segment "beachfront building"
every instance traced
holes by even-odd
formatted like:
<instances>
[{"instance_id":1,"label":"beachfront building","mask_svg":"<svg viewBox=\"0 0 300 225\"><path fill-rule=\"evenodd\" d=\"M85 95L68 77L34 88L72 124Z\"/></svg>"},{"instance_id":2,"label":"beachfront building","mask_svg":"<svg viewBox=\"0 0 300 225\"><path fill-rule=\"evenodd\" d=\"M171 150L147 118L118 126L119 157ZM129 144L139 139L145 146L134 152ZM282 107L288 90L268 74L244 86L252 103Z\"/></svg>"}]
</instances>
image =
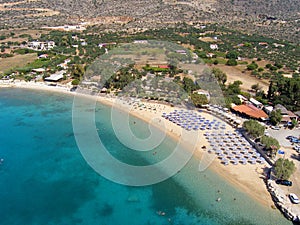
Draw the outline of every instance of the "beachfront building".
<instances>
[{"instance_id":1,"label":"beachfront building","mask_svg":"<svg viewBox=\"0 0 300 225\"><path fill-rule=\"evenodd\" d=\"M64 78L64 74L67 72L64 70L60 71L56 72L58 73L51 74L48 78L47 76L44 80L50 82L57 82L63 79Z\"/></svg>"},{"instance_id":2,"label":"beachfront building","mask_svg":"<svg viewBox=\"0 0 300 225\"><path fill-rule=\"evenodd\" d=\"M232 110L237 113L241 115L242 116L249 118L254 119L265 121L268 117L268 116L263 110L258 108L252 104L248 103L248 104L237 105L232 107Z\"/></svg>"},{"instance_id":3,"label":"beachfront building","mask_svg":"<svg viewBox=\"0 0 300 225\"><path fill-rule=\"evenodd\" d=\"M292 112L286 109L283 105L279 104L277 104L274 108L274 110L280 110L281 112L282 117L281 122L282 124L286 124L290 122L294 119L297 120L297 115L296 115Z\"/></svg>"},{"instance_id":4,"label":"beachfront building","mask_svg":"<svg viewBox=\"0 0 300 225\"><path fill-rule=\"evenodd\" d=\"M264 105L260 102L253 98L250 98L249 101L255 106L260 109L262 109Z\"/></svg>"}]
</instances>

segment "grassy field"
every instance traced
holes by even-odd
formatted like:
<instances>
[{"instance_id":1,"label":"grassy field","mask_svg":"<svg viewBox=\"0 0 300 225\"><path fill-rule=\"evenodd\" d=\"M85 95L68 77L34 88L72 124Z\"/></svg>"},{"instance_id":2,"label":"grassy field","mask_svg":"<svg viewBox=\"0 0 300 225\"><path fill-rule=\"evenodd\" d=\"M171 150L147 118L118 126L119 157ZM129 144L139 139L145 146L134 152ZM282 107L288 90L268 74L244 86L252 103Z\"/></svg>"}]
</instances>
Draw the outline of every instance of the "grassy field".
<instances>
[{"instance_id":1,"label":"grassy field","mask_svg":"<svg viewBox=\"0 0 300 225\"><path fill-rule=\"evenodd\" d=\"M0 60L0 72L4 72L16 67L20 67L24 66L29 63L33 62L37 58L37 54L36 53L32 53L32 54L21 55L17 55L13 57L5 58Z\"/></svg>"}]
</instances>

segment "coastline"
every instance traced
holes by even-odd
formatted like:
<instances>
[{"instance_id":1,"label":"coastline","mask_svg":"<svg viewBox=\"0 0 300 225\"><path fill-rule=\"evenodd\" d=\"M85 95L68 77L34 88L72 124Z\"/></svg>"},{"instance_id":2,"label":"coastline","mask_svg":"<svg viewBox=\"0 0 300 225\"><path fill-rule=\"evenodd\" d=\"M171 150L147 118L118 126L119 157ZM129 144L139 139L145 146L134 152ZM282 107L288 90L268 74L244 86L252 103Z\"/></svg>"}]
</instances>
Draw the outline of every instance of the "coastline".
<instances>
[{"instance_id":1,"label":"coastline","mask_svg":"<svg viewBox=\"0 0 300 225\"><path fill-rule=\"evenodd\" d=\"M227 165L226 167L220 163L219 159L216 159L209 165L209 169L223 178L236 188L243 192L262 205L269 208L274 205L274 204L263 180L263 175L262 175L265 165ZM178 142L181 136L182 128L161 117L162 112L169 112L179 108L173 107L164 104L142 101L141 103L148 106L144 109L136 108L130 110L129 114L149 124L150 123L157 128L162 129L160 123L163 122L168 129L165 129L166 134L176 142ZM0 82L0 88L19 88L60 93L76 96L79 93L69 91L72 86L47 86L46 84L38 82L22 82L10 83ZM197 160L201 160L204 154L205 149L202 149L201 146L210 146L204 137L202 132L200 130L198 137L197 147L193 155ZM102 104L113 107L115 107L114 98L95 96L80 94L81 96L94 99ZM192 144L190 140L182 140L186 142L186 151L194 151L187 145ZM211 115L206 113L205 117L210 118L215 118ZM157 107L156 111L148 109L152 107ZM158 118L161 120L154 122L153 118ZM122 110L122 106L117 105L118 109ZM234 129L227 126L230 131Z\"/></svg>"}]
</instances>

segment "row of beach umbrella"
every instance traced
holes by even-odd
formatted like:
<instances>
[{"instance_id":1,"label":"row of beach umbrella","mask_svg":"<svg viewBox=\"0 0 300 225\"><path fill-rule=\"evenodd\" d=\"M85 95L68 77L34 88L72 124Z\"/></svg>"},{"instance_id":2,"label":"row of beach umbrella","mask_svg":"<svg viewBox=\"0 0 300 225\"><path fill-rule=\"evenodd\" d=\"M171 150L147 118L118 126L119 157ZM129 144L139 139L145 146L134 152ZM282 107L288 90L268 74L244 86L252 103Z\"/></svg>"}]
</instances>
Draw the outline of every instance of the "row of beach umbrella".
<instances>
[{"instance_id":1,"label":"row of beach umbrella","mask_svg":"<svg viewBox=\"0 0 300 225\"><path fill-rule=\"evenodd\" d=\"M176 124L184 129L189 130L220 130L218 129L224 130L226 129L226 125L220 121L216 120L217 119L210 120L202 116L198 113L194 111L184 110L175 110L169 113L163 112L162 117Z\"/></svg>"},{"instance_id":2,"label":"row of beach umbrella","mask_svg":"<svg viewBox=\"0 0 300 225\"><path fill-rule=\"evenodd\" d=\"M208 152L216 154L221 161L224 165L228 165L230 161L234 165L242 164L244 165L248 163L253 164L259 163L264 164L266 160L257 152L255 148L254 149L241 134L236 132L219 132L221 133L213 132L211 133L207 132L204 134L210 145Z\"/></svg>"}]
</instances>

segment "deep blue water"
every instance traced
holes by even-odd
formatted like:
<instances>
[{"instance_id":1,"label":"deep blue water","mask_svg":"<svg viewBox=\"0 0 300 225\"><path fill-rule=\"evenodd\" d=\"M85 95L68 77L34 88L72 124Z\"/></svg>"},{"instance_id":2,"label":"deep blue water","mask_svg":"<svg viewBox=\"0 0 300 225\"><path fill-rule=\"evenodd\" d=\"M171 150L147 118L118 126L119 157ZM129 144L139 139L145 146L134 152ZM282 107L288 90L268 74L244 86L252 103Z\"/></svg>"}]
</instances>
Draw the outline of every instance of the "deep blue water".
<instances>
[{"instance_id":1,"label":"deep blue water","mask_svg":"<svg viewBox=\"0 0 300 225\"><path fill-rule=\"evenodd\" d=\"M0 89L0 157L5 160L0 166L0 225L27 224L125 224L208 224L213 225L222 224L291 224L276 210L266 209L235 189L209 170L201 173L197 171L198 162L193 158L176 176L158 184L144 187L133 187L120 185L109 181L97 174L84 160L76 144L72 127L72 109L73 97L50 93L17 89ZM144 157L138 154L122 154L126 148L120 144L114 135L109 121L110 109L102 105L98 105L96 111L96 124L99 129L99 134L105 145L114 155L125 161L140 165L149 164L148 158L152 153ZM170 152L175 143L167 138L159 148L165 149L165 153ZM141 131L145 130L145 125L142 121L132 118L137 128ZM165 216L158 215L157 211L166 212ZM222 198L222 202L215 202L218 197Z\"/></svg>"}]
</instances>

